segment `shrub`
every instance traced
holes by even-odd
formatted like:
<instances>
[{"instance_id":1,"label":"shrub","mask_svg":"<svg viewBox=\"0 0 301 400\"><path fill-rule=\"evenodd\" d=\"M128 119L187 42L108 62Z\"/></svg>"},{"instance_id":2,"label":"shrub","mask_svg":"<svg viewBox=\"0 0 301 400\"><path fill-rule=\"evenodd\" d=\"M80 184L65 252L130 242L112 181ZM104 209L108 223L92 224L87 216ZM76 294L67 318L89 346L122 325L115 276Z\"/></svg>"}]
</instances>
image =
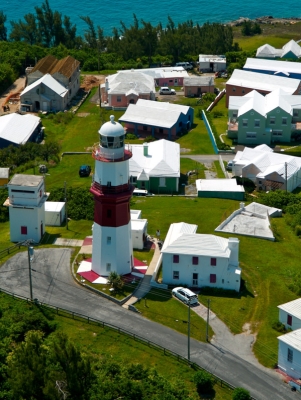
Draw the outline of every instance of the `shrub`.
<instances>
[{"instance_id":1,"label":"shrub","mask_svg":"<svg viewBox=\"0 0 301 400\"><path fill-rule=\"evenodd\" d=\"M299 225L298 224L295 228L295 232L296 236L301 236L301 226Z\"/></svg>"},{"instance_id":2,"label":"shrub","mask_svg":"<svg viewBox=\"0 0 301 400\"><path fill-rule=\"evenodd\" d=\"M286 333L287 331L287 330L284 324L279 321L277 321L272 324L272 328L278 332L282 333Z\"/></svg>"},{"instance_id":3,"label":"shrub","mask_svg":"<svg viewBox=\"0 0 301 400\"><path fill-rule=\"evenodd\" d=\"M136 140L137 138L137 136L135 134L131 133L127 133L125 137L126 139L131 140Z\"/></svg>"},{"instance_id":4,"label":"shrub","mask_svg":"<svg viewBox=\"0 0 301 400\"><path fill-rule=\"evenodd\" d=\"M223 117L224 113L222 111L216 110L212 112L213 119L214 118L218 118Z\"/></svg>"},{"instance_id":5,"label":"shrub","mask_svg":"<svg viewBox=\"0 0 301 400\"><path fill-rule=\"evenodd\" d=\"M196 385L197 390L199 394L207 393L213 390L213 381L211 376L208 372L204 371L198 371L194 376L193 380Z\"/></svg>"},{"instance_id":6,"label":"shrub","mask_svg":"<svg viewBox=\"0 0 301 400\"><path fill-rule=\"evenodd\" d=\"M152 136L147 136L145 139L146 142L151 142L157 140Z\"/></svg>"},{"instance_id":7,"label":"shrub","mask_svg":"<svg viewBox=\"0 0 301 400\"><path fill-rule=\"evenodd\" d=\"M232 400L251 400L251 398L250 394L246 389L238 387L233 392Z\"/></svg>"}]
</instances>

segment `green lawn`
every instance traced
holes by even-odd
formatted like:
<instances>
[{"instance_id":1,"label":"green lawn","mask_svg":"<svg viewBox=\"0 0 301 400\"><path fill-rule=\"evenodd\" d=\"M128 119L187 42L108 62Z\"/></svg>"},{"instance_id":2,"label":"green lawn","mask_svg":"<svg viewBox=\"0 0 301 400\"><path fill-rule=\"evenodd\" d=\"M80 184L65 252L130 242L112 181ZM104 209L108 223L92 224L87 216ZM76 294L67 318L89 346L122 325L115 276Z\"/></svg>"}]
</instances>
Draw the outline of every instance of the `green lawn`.
<instances>
[{"instance_id":1,"label":"green lawn","mask_svg":"<svg viewBox=\"0 0 301 400\"><path fill-rule=\"evenodd\" d=\"M220 165L220 162L216 160L215 162L214 160L214 166L217 174L217 178L221 179L225 178L224 172L223 171Z\"/></svg>"},{"instance_id":2,"label":"green lawn","mask_svg":"<svg viewBox=\"0 0 301 400\"><path fill-rule=\"evenodd\" d=\"M183 334L187 334L188 330L188 307L178 300L173 298L170 290L152 289L145 297L135 304L135 307L141 312L143 316L151 320L153 320L169 327ZM191 337L201 341L206 341L206 322L194 312L191 307L190 315L191 327L190 331ZM212 329L209 326L209 336L212 337L213 333Z\"/></svg>"}]
</instances>

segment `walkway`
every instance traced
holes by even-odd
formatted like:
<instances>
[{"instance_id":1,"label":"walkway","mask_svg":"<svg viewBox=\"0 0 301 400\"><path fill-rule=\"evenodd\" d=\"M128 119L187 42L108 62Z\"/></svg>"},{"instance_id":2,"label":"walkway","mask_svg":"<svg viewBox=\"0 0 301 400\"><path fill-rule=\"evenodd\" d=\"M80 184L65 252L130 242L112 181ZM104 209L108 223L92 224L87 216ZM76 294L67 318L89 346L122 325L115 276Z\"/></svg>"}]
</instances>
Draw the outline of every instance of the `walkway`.
<instances>
[{"instance_id":1,"label":"walkway","mask_svg":"<svg viewBox=\"0 0 301 400\"><path fill-rule=\"evenodd\" d=\"M155 251L151 262L144 277L140 282L137 288L133 293L132 297L122 306L127 309L131 305L132 305L142 298L150 291L151 287L150 283L157 264L159 260L160 256L160 250L157 241L157 239L154 239L155 246Z\"/></svg>"}]
</instances>

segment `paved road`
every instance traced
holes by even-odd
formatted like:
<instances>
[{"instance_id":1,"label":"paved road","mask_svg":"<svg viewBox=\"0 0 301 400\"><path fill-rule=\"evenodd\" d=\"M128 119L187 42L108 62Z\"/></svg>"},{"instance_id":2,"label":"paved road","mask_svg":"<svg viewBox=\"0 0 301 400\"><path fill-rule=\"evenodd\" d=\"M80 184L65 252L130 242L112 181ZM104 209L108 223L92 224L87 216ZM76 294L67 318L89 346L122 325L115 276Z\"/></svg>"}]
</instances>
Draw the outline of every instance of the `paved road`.
<instances>
[{"instance_id":1,"label":"paved road","mask_svg":"<svg viewBox=\"0 0 301 400\"><path fill-rule=\"evenodd\" d=\"M70 263L71 249L58 248L60 249L44 249L36 250L32 268L33 296L40 301L81 313L104 321L139 335L186 357L187 353L187 337L168 328L144 318L140 315L127 310L109 301L78 285L73 279L70 272ZM241 386L249 390L257 400L283 400L299 398L300 394L293 393L289 389L273 371L265 372L231 353L210 344L202 343L191 339L191 361L195 362L235 386ZM27 251L14 256L2 266L0 277L0 287L20 295L29 297L29 285Z\"/></svg>"}]
</instances>

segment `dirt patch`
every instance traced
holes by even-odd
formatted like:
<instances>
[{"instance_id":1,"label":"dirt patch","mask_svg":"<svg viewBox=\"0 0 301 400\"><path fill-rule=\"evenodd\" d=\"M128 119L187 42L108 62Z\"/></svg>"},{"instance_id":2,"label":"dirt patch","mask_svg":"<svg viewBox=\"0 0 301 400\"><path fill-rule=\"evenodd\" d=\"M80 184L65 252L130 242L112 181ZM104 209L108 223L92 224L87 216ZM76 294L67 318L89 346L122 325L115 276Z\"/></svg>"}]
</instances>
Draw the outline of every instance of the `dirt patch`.
<instances>
[{"instance_id":1,"label":"dirt patch","mask_svg":"<svg viewBox=\"0 0 301 400\"><path fill-rule=\"evenodd\" d=\"M187 153L191 151L191 149L186 148L182 148L181 146L180 151L180 153Z\"/></svg>"},{"instance_id":2,"label":"dirt patch","mask_svg":"<svg viewBox=\"0 0 301 400\"><path fill-rule=\"evenodd\" d=\"M86 117L90 115L90 113L86 113L82 112L84 113L77 113L76 115L79 117Z\"/></svg>"}]
</instances>

